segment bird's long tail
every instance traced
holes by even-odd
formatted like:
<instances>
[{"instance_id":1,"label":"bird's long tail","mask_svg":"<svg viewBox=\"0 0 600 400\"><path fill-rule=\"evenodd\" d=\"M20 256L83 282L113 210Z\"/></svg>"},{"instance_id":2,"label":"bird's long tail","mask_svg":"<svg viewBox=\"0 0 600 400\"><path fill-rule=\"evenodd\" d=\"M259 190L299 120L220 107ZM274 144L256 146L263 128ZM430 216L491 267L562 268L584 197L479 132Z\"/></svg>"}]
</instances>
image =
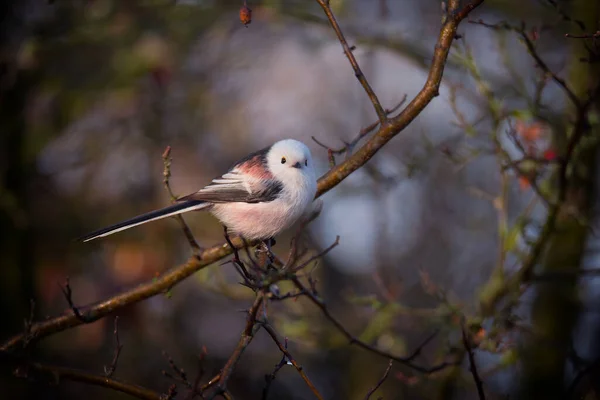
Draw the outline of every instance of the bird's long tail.
<instances>
[{"instance_id":1,"label":"bird's long tail","mask_svg":"<svg viewBox=\"0 0 600 400\"><path fill-rule=\"evenodd\" d=\"M78 240L85 242L98 238L107 236L136 226L149 222L184 213L189 211L198 210L208 207L210 203L196 200L180 201L168 207L146 213L133 218L93 232L82 237Z\"/></svg>"}]
</instances>

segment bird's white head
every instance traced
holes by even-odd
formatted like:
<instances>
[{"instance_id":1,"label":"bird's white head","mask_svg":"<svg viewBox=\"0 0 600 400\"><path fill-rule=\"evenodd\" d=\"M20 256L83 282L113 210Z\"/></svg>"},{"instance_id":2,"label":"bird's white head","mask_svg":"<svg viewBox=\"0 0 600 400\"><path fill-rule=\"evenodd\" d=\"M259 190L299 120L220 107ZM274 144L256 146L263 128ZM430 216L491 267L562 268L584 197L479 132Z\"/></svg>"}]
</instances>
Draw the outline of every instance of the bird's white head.
<instances>
[{"instance_id":1,"label":"bird's white head","mask_svg":"<svg viewBox=\"0 0 600 400\"><path fill-rule=\"evenodd\" d=\"M273 176L285 185L303 186L303 188L297 188L316 192L316 174L310 150L304 143L291 139L287 139L274 143L268 153L266 159L268 167Z\"/></svg>"}]
</instances>

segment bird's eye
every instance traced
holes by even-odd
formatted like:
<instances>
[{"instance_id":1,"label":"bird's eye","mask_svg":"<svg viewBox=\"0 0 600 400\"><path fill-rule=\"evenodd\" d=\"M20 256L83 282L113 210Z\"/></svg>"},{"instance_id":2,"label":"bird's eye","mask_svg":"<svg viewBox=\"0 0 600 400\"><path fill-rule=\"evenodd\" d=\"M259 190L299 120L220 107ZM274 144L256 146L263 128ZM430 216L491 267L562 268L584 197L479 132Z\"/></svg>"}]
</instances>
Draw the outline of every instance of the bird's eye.
<instances>
[{"instance_id":1,"label":"bird's eye","mask_svg":"<svg viewBox=\"0 0 600 400\"><path fill-rule=\"evenodd\" d=\"M281 164L285 164L287 160L285 159L287 158L283 157L281 159Z\"/></svg>"},{"instance_id":2,"label":"bird's eye","mask_svg":"<svg viewBox=\"0 0 600 400\"><path fill-rule=\"evenodd\" d=\"M308 166L308 162L309 161L305 160L305 166Z\"/></svg>"}]
</instances>

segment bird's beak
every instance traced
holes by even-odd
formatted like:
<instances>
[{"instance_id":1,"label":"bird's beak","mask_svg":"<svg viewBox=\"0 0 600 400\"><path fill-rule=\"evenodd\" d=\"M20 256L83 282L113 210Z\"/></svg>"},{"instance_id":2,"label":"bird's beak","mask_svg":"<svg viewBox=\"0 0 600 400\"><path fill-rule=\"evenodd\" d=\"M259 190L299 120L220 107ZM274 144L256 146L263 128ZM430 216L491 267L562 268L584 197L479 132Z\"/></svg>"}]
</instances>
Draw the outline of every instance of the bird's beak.
<instances>
[{"instance_id":1,"label":"bird's beak","mask_svg":"<svg viewBox=\"0 0 600 400\"><path fill-rule=\"evenodd\" d=\"M301 164L300 162L297 162L291 166L298 169L300 169L302 165Z\"/></svg>"}]
</instances>

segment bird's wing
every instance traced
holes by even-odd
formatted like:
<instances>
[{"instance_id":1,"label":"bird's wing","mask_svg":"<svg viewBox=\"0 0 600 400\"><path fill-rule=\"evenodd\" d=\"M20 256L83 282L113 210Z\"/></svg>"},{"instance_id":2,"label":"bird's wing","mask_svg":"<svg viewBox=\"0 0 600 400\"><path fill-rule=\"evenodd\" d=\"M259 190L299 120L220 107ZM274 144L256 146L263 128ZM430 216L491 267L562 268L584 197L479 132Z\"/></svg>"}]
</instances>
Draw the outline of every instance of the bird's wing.
<instances>
[{"instance_id":1,"label":"bird's wing","mask_svg":"<svg viewBox=\"0 0 600 400\"><path fill-rule=\"evenodd\" d=\"M280 182L269 177L261 177L250 175L237 166L229 172L215 179L208 185L199 191L179 199L180 200L189 200L204 201L214 203L241 202L251 203L268 202L274 200L283 188Z\"/></svg>"}]
</instances>

